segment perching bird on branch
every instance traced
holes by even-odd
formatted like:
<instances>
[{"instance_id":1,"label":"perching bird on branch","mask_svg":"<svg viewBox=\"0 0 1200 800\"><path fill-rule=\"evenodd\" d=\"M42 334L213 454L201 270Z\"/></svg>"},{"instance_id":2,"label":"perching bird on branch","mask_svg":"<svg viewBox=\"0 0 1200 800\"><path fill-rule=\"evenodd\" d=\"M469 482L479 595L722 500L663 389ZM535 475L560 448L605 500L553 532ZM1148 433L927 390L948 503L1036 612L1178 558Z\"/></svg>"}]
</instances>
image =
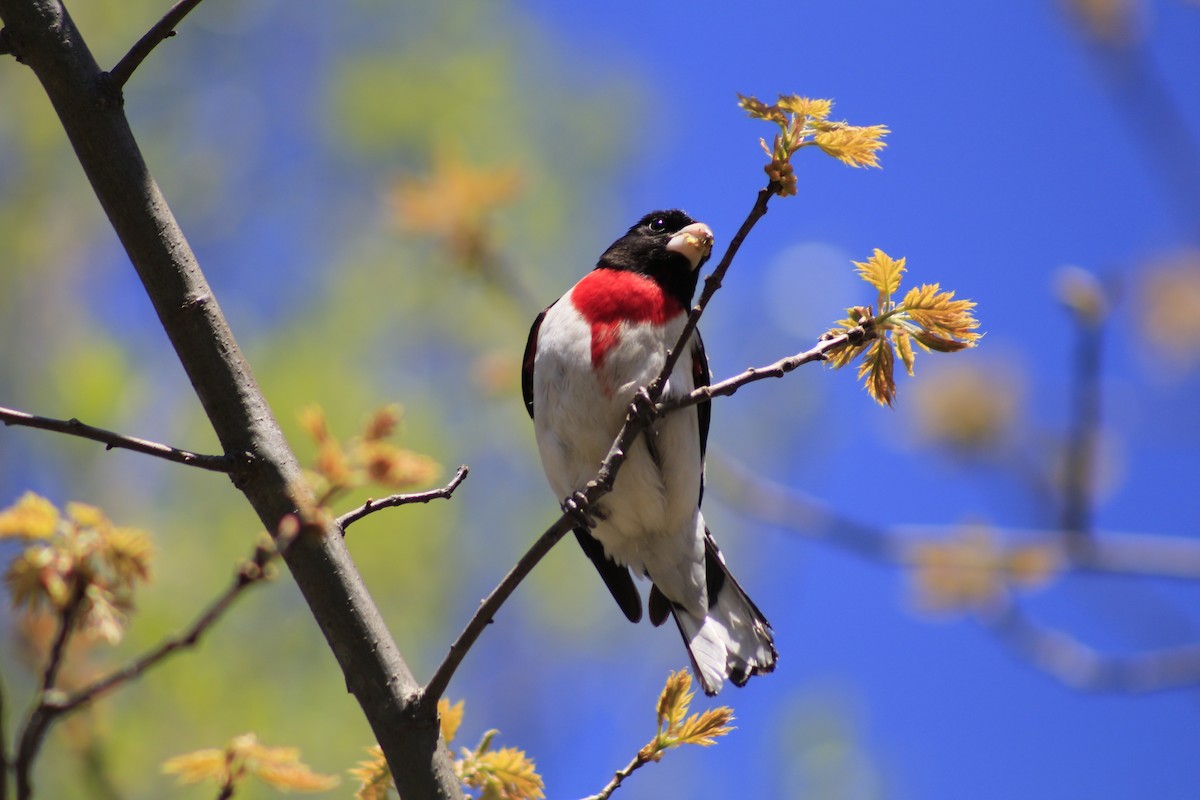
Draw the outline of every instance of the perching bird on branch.
<instances>
[{"instance_id":1,"label":"perching bird on branch","mask_svg":"<svg viewBox=\"0 0 1200 800\"><path fill-rule=\"evenodd\" d=\"M539 453L551 487L560 499L573 497L594 477L622 426L637 391L653 382L665 365L667 354L682 332L701 267L711 253L713 238L710 228L676 209L649 213L604 252L595 268L533 322L524 357L522 383L525 403L534 422ZM686 643L696 675L707 695L717 694L727 678L740 687L754 674L773 671L777 656L769 623L731 575L701 515L705 452L711 409L708 401L661 416L634 442L609 494L578 511L582 523L574 533L626 616L634 623L642 618L642 601L629 570L651 580L648 609L651 622L658 627L671 613ZM661 396L666 401L711 381L701 338L696 331L677 362Z\"/></svg>"}]
</instances>

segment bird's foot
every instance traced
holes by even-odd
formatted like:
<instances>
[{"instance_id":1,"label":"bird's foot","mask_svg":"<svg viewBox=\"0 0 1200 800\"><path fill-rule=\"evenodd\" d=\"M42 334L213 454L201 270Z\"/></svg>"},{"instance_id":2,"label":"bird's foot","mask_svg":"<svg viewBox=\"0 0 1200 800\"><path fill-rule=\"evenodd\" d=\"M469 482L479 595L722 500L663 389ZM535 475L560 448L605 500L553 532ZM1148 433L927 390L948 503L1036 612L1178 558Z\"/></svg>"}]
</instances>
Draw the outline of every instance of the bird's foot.
<instances>
[{"instance_id":1,"label":"bird's foot","mask_svg":"<svg viewBox=\"0 0 1200 800\"><path fill-rule=\"evenodd\" d=\"M600 516L597 511L591 508L591 503L583 492L577 491L565 499L562 505L563 511L572 517L583 526L589 529L594 529L597 524L597 516Z\"/></svg>"},{"instance_id":2,"label":"bird's foot","mask_svg":"<svg viewBox=\"0 0 1200 800\"><path fill-rule=\"evenodd\" d=\"M630 408L630 412L634 418L641 422L644 427L648 427L658 417L658 410L656 404L651 398L647 389L643 386L634 394Z\"/></svg>"}]
</instances>

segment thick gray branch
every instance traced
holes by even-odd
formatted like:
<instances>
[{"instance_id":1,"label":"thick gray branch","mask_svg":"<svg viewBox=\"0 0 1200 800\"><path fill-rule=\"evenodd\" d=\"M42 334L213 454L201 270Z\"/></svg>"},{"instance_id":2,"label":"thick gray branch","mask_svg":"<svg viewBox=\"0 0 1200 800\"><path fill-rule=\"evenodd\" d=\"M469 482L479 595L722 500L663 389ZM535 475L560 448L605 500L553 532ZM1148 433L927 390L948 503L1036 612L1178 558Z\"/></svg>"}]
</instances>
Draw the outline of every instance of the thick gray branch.
<instances>
[{"instance_id":1,"label":"thick gray branch","mask_svg":"<svg viewBox=\"0 0 1200 800\"><path fill-rule=\"evenodd\" d=\"M121 108L105 88L106 79L64 7L56 0L0 0L0 15L11 43L41 82L97 196L129 256L226 453L250 453L254 459L239 475L238 485L268 531L276 531L285 516L312 505L313 496L243 356L185 238L147 168ZM448 750L440 741L436 717L412 701L419 687L390 636L332 521L289 548L286 560L388 760L404 798L462 797Z\"/></svg>"}]
</instances>

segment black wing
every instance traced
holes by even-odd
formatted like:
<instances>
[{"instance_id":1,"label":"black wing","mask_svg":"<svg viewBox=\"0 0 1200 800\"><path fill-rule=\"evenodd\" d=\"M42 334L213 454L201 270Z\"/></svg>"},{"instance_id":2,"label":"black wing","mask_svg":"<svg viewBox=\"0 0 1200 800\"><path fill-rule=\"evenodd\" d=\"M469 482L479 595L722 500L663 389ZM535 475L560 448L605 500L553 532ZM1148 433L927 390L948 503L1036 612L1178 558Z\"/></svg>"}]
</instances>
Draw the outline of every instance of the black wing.
<instances>
[{"instance_id":1,"label":"black wing","mask_svg":"<svg viewBox=\"0 0 1200 800\"><path fill-rule=\"evenodd\" d=\"M574 533L582 549L592 562L625 616L633 623L639 622L643 614L640 594L627 567L621 566L606 555L602 545L584 528L575 528ZM521 382L524 402L530 417L534 418L533 374L539 329L549 308L540 313L532 324L523 357Z\"/></svg>"},{"instance_id":2,"label":"black wing","mask_svg":"<svg viewBox=\"0 0 1200 800\"><path fill-rule=\"evenodd\" d=\"M536 353L538 335L540 327L549 308L549 307L538 314L531 327L523 357L521 383L524 402L530 417L533 418L534 414L533 379L534 361Z\"/></svg>"},{"instance_id":3,"label":"black wing","mask_svg":"<svg viewBox=\"0 0 1200 800\"><path fill-rule=\"evenodd\" d=\"M692 372L694 387L707 386L711 383L711 376L710 369L699 330L697 330L693 338L692 357ZM697 404L698 432L700 439L700 448L702 460L705 456L711 418L711 400L706 400ZM704 490L703 474L702 472L699 501L702 502Z\"/></svg>"}]
</instances>

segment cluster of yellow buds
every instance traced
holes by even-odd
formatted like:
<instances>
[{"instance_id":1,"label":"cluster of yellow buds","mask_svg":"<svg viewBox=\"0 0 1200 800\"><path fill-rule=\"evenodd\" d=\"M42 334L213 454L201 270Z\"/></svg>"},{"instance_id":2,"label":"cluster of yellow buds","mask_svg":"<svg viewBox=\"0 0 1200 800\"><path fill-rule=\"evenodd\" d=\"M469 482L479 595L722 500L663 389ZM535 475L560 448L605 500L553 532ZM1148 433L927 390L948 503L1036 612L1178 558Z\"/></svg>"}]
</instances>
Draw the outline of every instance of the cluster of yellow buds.
<instances>
[{"instance_id":1,"label":"cluster of yellow buds","mask_svg":"<svg viewBox=\"0 0 1200 800\"><path fill-rule=\"evenodd\" d=\"M879 167L877 151L886 146L881 138L891 132L884 125L856 126L827 120L832 109L832 100L807 98L796 95L781 95L777 103L768 105L756 98L739 95L739 105L753 118L774 122L780 129L769 147L765 139L759 140L770 161L764 168L773 185L777 184L776 193L782 196L795 195L797 191L791 156L804 146L815 145L827 154L853 167Z\"/></svg>"}]
</instances>

